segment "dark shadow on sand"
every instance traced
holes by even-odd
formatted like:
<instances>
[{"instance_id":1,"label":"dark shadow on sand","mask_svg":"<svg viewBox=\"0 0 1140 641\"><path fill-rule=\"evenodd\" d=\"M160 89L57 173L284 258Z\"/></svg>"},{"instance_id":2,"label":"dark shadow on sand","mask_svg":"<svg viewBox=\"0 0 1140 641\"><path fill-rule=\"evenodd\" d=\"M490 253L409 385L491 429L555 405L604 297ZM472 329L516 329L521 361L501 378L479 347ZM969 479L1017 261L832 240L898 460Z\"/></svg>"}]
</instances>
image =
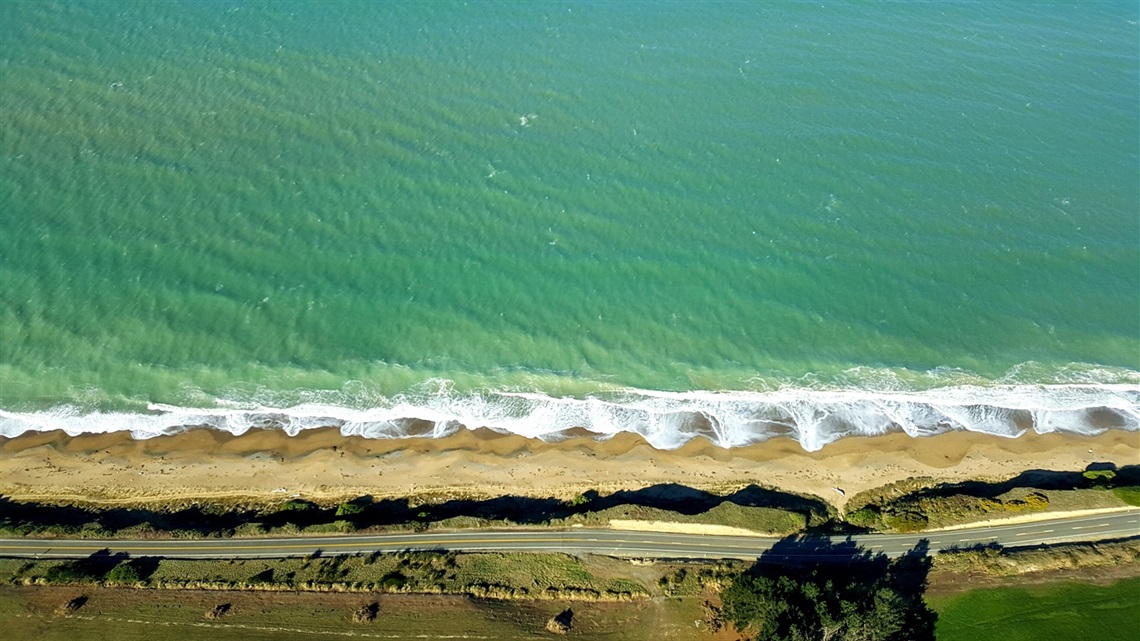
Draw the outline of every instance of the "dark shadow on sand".
<instances>
[{"instance_id":1,"label":"dark shadow on sand","mask_svg":"<svg viewBox=\"0 0 1140 641\"><path fill-rule=\"evenodd\" d=\"M804 515L809 524L823 523L831 518L830 506L820 500L767 489L752 485L731 494L723 496L676 484L660 484L633 491L620 491L605 496L594 491L585 492L575 501L564 501L552 498L536 498L517 496L506 496L482 500L459 499L412 507L404 501L378 501L366 506L362 513L352 518L354 523L360 528L412 522L427 524L462 517L472 517L488 521L524 525L544 525L554 521L620 507L644 507L670 511L685 515L701 514L724 503L732 503L746 507L763 507L779 509Z\"/></svg>"},{"instance_id":2,"label":"dark shadow on sand","mask_svg":"<svg viewBox=\"0 0 1140 641\"><path fill-rule=\"evenodd\" d=\"M0 526L12 534L43 536L112 536L139 538L168 535L214 537L278 530L299 530L315 526L330 526L332 532L392 528L423 528L463 516L487 522L528 526L546 525L558 520L617 507L657 508L685 515L698 515L726 502L746 507L774 508L804 515L810 527L829 522L834 511L824 501L751 485L724 497L678 484L663 484L605 495L590 490L573 501L507 495L489 499L455 499L439 503L413 504L407 499L378 499L366 495L329 508L296 498L272 508L258 510L197 506L168 511L144 508L93 508L18 502L0 496Z\"/></svg>"},{"instance_id":3,"label":"dark shadow on sand","mask_svg":"<svg viewBox=\"0 0 1140 641\"><path fill-rule=\"evenodd\" d=\"M965 495L983 498L996 498L1016 488L1025 488L1043 490L1063 490L1086 489L1098 485L1080 472L1073 472L1042 470L1027 470L1008 480L996 483L976 481L940 484L910 493L906 496L917 498ZM1110 471L1116 473L1111 484L1115 486L1127 486L1140 485L1140 465L1133 465L1118 467L1110 462L1099 462L1088 465L1085 471Z\"/></svg>"}]
</instances>

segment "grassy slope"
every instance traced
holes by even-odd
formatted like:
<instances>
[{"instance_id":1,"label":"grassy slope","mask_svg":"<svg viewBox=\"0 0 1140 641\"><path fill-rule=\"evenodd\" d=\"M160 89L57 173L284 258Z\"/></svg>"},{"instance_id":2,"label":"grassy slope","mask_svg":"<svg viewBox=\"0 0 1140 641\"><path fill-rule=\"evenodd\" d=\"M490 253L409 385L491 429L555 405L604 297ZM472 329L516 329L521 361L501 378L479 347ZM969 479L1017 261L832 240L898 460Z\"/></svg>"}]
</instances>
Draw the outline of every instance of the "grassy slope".
<instances>
[{"instance_id":1,"label":"grassy slope","mask_svg":"<svg viewBox=\"0 0 1140 641\"><path fill-rule=\"evenodd\" d=\"M462 597L275 593L219 591L143 591L100 588L78 591L74 589L0 586L0 620L9 638L71 641L75 639L105 639L148 641L172 635L183 641L210 641L286 639L311 640L351 637L396 639L403 638L540 639L553 638L545 629L546 620L570 606L574 612L572 637L613 641L649 641L661 638L700 639L693 631L693 620L701 616L697 597L628 603L504 602L471 600ZM53 615L55 606L80 592L91 598L72 618ZM379 601L379 617L370 624L351 624L351 611L369 601ZM203 612L220 603L231 603L231 610L219 621L206 621Z\"/></svg>"},{"instance_id":2,"label":"grassy slope","mask_svg":"<svg viewBox=\"0 0 1140 641\"><path fill-rule=\"evenodd\" d=\"M817 526L834 516L835 510L818 498L797 496L752 485L724 496L688 488L655 486L639 490L603 495L591 492L581 496L582 502L568 502L557 499L508 496L482 500L454 499L428 501L429 497L375 500L366 496L337 505L321 505L298 499L268 506L236 505L207 501L200 504L113 506L90 504L23 503L0 497L0 537L34 536L94 538L148 538L152 536L194 537L348 533L521 526L532 527L579 525L607 526L610 519L635 519L741 527L761 532L789 533L801 530L809 523Z\"/></svg>"},{"instance_id":3,"label":"grassy slope","mask_svg":"<svg viewBox=\"0 0 1140 641\"><path fill-rule=\"evenodd\" d=\"M313 558L226 560L192 560L160 559L148 577L150 586L220 589L285 589L468 594L479 596L529 598L625 599L648 596L648 590L671 566L665 564L639 572L632 564L603 557L580 558L561 554L463 554L410 553L369 556ZM70 563L57 560L32 561L0 558L0 581L11 584L44 582L52 568Z\"/></svg>"},{"instance_id":4,"label":"grassy slope","mask_svg":"<svg viewBox=\"0 0 1140 641\"><path fill-rule=\"evenodd\" d=\"M256 593L225 591L151 591L0 586L0 620L5 630L19 638L55 639L98 638L151 641L157 634L175 634L184 641L220 641L244 639L324 639L350 635L364 638L445 637L542 639L552 637L542 629L547 618L569 606L575 610L574 638L628 641L668 638L706 640L711 638L692 625L701 615L699 597L618 603L516 602L474 601L460 597L341 594ZM1027 588L987 589L928 599L938 614L937 641L1037 641L1041 639L1128 638L1140 622L1140 576L1104 587L1072 582L1055 583ZM374 624L360 625L349 623L352 610L371 599L380 603L380 613ZM53 615L54 607L81 592L91 598L73 618ZM233 604L230 613L217 622L205 621L202 612L221 602Z\"/></svg>"},{"instance_id":5,"label":"grassy slope","mask_svg":"<svg viewBox=\"0 0 1140 641\"><path fill-rule=\"evenodd\" d=\"M696 515L688 515L674 511L644 506L619 506L562 519L552 523L557 526L580 525L591 527L607 527L611 519L625 519L647 521L659 521L671 523L720 525L745 529L763 533L788 534L802 530L807 526L808 519L802 514L773 508L744 506L726 502Z\"/></svg>"},{"instance_id":6,"label":"grassy slope","mask_svg":"<svg viewBox=\"0 0 1140 641\"><path fill-rule=\"evenodd\" d=\"M1108 587L1068 582L1023 588L1003 588L976 590L951 596L928 598L929 605L939 614L936 631L938 641L1039 641L1043 639L1086 639L1131 638L1140 631L1140 577L1118 581Z\"/></svg>"},{"instance_id":7,"label":"grassy slope","mask_svg":"<svg viewBox=\"0 0 1140 641\"><path fill-rule=\"evenodd\" d=\"M667 638L711 640L693 625L701 616L699 586L694 580L705 564L643 566L597 558L580 562L554 554L531 558L520 555L472 555L446 570L468 578L494 576L507 585L542 584L571 580L576 584L604 585L624 576L656 592L663 587L653 578L665 575L691 596L602 603L543 600L497 601L453 596L311 592L267 592L220 590L141 590L78 586L0 586L0 623L19 638L67 639L84 638L153 639L156 630L175 630L184 641L240 639L314 639L345 635L388 638L425 634L432 639L460 635L470 638L551 638L543 629L546 620L567 606L575 609L575 638L626 640ZM1036 586L995 588L928 597L929 604L939 613L938 640L1019 641L1023 639L1124 638L1140 624L1140 576L1105 587L1082 583L1070 578ZM265 566L256 562L199 562L219 578L242 577ZM372 625L350 624L351 614L360 604L379 601L381 614ZM61 604L81 593L91 598L73 617L60 617L53 612ZM204 612L221 603L230 603L233 609L219 621L205 621ZM170 579L183 578L189 562L176 562L158 570ZM410 579L434 578L433 563L418 569L405 567ZM357 557L344 565L350 574L364 570ZM374 563L378 571L399 558L394 556ZM931 576L932 585L940 580L937 573ZM307 573L319 569L314 561Z\"/></svg>"},{"instance_id":8,"label":"grassy slope","mask_svg":"<svg viewBox=\"0 0 1140 641\"><path fill-rule=\"evenodd\" d=\"M931 479L912 479L860 493L847 504L847 521L853 524L879 531L917 531L1021 516L1027 514L1037 514L1135 506L1139 500L1132 487L1114 488L1039 489L1032 487L1016 487L991 497L976 496L968 493L951 493L943 495L930 490L936 483ZM921 515L917 521L904 518L907 513ZM1026 499L1031 495L1043 496L1045 501Z\"/></svg>"},{"instance_id":9,"label":"grassy slope","mask_svg":"<svg viewBox=\"0 0 1140 641\"><path fill-rule=\"evenodd\" d=\"M145 538L153 535L183 537L280 534L315 534L522 526L534 527L580 525L606 527L612 518L730 526L761 532L786 534L826 524L837 516L835 508L818 497L799 496L751 485L725 496L678 486L655 486L603 496L589 491L574 501L516 496L482 499L431 497L375 500L366 496L338 505L320 505L299 499L269 506L237 505L205 502L175 506L20 503L0 497L0 535L99 538ZM860 493L846 504L847 523L876 531L915 531L1029 514L1123 507L1140 504L1140 485L1131 485L1140 475L1140 466L1129 466L1113 479L1123 484L1110 490L1078 472L1027 472L1007 481L946 484L932 478L910 479Z\"/></svg>"}]
</instances>

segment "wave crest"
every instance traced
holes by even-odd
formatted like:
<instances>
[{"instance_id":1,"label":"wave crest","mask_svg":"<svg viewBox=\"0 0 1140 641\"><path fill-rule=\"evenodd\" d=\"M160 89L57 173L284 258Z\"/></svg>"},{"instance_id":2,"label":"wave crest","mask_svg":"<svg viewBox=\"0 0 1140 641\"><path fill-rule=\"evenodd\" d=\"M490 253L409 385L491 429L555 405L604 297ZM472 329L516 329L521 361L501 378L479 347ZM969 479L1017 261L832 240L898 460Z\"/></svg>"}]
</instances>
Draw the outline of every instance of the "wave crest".
<instances>
[{"instance_id":1,"label":"wave crest","mask_svg":"<svg viewBox=\"0 0 1140 641\"><path fill-rule=\"evenodd\" d=\"M840 391L807 389L784 389L766 392L670 392L631 390L593 394L582 398L555 397L539 393L504 391L457 392L444 382L430 391L381 399L373 408L359 409L313 402L280 409L225 400L226 407L205 409L151 403L147 412L84 412L71 405L45 411L19 413L0 410L0 436L13 437L28 432L62 430L70 435L126 431L139 440L206 426L239 435L253 429L280 429L293 437L305 429L336 427L344 434L378 439L441 438L463 429L481 428L555 442L584 431L601 440L623 432L636 432L656 449L677 449L693 438L703 437L723 448L741 447L781 436L796 439L806 451L816 451L845 436L869 436L901 431L916 437L963 430L1014 438L1031 429L1039 433L1062 432L1091 435L1114 429L1140 431L1140 385L1014 385L945 387L919 392Z\"/></svg>"}]
</instances>

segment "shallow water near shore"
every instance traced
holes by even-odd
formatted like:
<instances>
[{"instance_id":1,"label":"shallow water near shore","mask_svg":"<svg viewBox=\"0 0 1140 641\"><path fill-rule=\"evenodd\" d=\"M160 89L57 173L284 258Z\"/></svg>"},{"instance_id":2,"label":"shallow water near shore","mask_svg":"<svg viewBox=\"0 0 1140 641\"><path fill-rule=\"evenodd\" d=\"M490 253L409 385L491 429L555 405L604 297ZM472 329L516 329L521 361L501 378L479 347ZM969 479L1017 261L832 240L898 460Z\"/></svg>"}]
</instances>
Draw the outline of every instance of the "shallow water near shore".
<instances>
[{"instance_id":1,"label":"shallow water near shore","mask_svg":"<svg viewBox=\"0 0 1140 641\"><path fill-rule=\"evenodd\" d=\"M594 3L39 3L0 5L0 435L60 429L73 433L125 430L141 438L203 425L239 434L257 426L296 431L327 426L370 438L439 437L479 426L553 441L581 431L602 438L634 431L656 447L673 449L698 436L728 448L789 436L811 451L844 436L901 431L914 436L961 430L999 434L1140 430L1140 220L1137 8L1131 3L891 6Z\"/></svg>"}]
</instances>

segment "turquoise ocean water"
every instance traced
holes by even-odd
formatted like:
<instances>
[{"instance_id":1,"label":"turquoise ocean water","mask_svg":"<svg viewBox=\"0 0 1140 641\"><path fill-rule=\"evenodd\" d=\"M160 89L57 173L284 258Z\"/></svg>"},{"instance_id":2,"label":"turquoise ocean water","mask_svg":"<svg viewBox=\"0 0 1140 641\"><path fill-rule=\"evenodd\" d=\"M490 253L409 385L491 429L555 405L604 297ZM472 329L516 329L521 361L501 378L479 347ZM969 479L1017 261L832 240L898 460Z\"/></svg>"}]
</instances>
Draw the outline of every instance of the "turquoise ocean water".
<instances>
[{"instance_id":1,"label":"turquoise ocean water","mask_svg":"<svg viewBox=\"0 0 1140 641\"><path fill-rule=\"evenodd\" d=\"M729 447L789 434L812 450L840 436L902 429L916 436L960 428L1012 436L1024 431L1140 429L1140 11L1134 2L837 3L827 2L8 2L0 12L0 435L59 428L74 432L130 429L138 438L204 424L237 432L260 426L294 431L327 424L372 437L435 435L482 426L552 439L575 427L602 435L637 430L658 447L674 447L697 434Z\"/></svg>"}]
</instances>

